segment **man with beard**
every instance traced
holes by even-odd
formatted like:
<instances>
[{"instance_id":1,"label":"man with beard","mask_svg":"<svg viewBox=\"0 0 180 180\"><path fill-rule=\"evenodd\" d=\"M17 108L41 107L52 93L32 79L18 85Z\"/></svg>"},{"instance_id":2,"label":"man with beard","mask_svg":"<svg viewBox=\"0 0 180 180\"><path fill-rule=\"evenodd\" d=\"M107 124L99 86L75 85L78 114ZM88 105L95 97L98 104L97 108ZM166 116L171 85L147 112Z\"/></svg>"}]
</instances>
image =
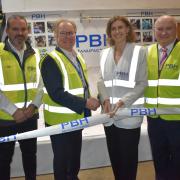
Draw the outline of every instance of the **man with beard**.
<instances>
[{"instance_id":1,"label":"man with beard","mask_svg":"<svg viewBox=\"0 0 180 180\"><path fill-rule=\"evenodd\" d=\"M37 125L38 113L37 108L40 106L43 93L41 82L38 86L39 76L38 65L40 58L38 51L34 50L31 46L27 41L28 35L28 27L26 19L23 16L14 15L8 18L6 32L7 36L4 43L0 43L0 137L7 136L28 131L37 129ZM36 161L37 139L35 138L33 139L23 140L19 141L20 147L22 154L22 159L25 176L26 180L36 180ZM0 179L5 180L10 180L10 164L11 164L15 146L15 142L10 142L6 143L0 143Z\"/></svg>"}]
</instances>

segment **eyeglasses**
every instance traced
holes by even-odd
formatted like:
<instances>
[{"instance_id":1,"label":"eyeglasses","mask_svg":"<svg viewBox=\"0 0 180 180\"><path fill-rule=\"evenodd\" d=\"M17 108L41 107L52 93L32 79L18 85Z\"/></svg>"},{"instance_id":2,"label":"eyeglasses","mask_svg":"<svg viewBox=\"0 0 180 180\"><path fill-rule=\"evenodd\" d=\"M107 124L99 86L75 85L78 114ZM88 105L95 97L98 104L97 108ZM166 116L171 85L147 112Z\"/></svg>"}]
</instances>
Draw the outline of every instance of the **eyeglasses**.
<instances>
[{"instance_id":1,"label":"eyeglasses","mask_svg":"<svg viewBox=\"0 0 180 180\"><path fill-rule=\"evenodd\" d=\"M59 33L61 37L62 36L65 37L70 36L71 37L75 35L77 33L73 32L69 31L71 32L69 32L63 31Z\"/></svg>"}]
</instances>

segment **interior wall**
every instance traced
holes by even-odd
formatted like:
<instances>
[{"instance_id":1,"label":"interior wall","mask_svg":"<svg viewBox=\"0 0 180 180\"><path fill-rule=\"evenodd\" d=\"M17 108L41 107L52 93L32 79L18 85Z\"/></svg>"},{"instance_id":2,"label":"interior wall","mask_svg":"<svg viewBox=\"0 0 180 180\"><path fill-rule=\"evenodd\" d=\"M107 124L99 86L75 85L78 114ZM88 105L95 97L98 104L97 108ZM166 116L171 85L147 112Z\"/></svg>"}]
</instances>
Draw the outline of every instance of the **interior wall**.
<instances>
[{"instance_id":1,"label":"interior wall","mask_svg":"<svg viewBox=\"0 0 180 180\"><path fill-rule=\"evenodd\" d=\"M160 0L150 0L152 1L146 0L136 0L138 1L130 0L90 0L92 1L86 0L66 0L68 1L60 0L10 0L2 0L2 6L3 10L5 13L10 12L16 12L43 11L47 11L78 10L91 10L122 9L172 9L176 9L180 8L180 5L179 0L168 1Z\"/></svg>"}]
</instances>

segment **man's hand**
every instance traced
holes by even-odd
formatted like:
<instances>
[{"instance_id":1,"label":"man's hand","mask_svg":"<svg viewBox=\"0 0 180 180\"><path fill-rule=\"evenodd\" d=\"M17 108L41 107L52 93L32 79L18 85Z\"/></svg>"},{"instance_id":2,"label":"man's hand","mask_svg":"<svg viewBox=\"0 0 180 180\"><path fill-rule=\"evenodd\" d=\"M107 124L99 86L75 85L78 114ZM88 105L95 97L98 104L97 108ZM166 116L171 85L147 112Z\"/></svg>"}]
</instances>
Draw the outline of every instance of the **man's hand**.
<instances>
[{"instance_id":1,"label":"man's hand","mask_svg":"<svg viewBox=\"0 0 180 180\"><path fill-rule=\"evenodd\" d=\"M35 111L35 106L32 104L31 104L26 108L24 109L24 113L26 117L27 118L31 118L33 115Z\"/></svg>"},{"instance_id":2,"label":"man's hand","mask_svg":"<svg viewBox=\"0 0 180 180\"><path fill-rule=\"evenodd\" d=\"M90 109L91 110L95 110L93 111L98 110L96 109L100 106L100 102L95 98L91 97L92 98L88 98L86 104L86 108Z\"/></svg>"},{"instance_id":3,"label":"man's hand","mask_svg":"<svg viewBox=\"0 0 180 180\"><path fill-rule=\"evenodd\" d=\"M110 101L111 100L107 99L105 101L104 99L103 105L103 109L104 113L109 113L111 109Z\"/></svg>"},{"instance_id":4,"label":"man's hand","mask_svg":"<svg viewBox=\"0 0 180 180\"><path fill-rule=\"evenodd\" d=\"M24 113L22 109L18 108L14 113L12 116L13 116L13 117L16 122L16 123L20 123L25 121L27 119L25 114Z\"/></svg>"},{"instance_id":5,"label":"man's hand","mask_svg":"<svg viewBox=\"0 0 180 180\"><path fill-rule=\"evenodd\" d=\"M121 101L119 101L116 103L114 108L113 111L108 113L110 116L111 119L116 113L118 109L124 105L124 102L120 100Z\"/></svg>"}]
</instances>

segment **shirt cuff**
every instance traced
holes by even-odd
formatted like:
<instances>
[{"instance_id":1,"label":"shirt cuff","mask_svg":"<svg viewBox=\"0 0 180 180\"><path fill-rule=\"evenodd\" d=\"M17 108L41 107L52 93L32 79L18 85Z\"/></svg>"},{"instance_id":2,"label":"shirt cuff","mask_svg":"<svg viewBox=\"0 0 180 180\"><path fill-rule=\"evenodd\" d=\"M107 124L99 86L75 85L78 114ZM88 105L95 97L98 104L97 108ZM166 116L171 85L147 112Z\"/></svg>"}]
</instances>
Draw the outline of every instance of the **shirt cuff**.
<instances>
[{"instance_id":1,"label":"shirt cuff","mask_svg":"<svg viewBox=\"0 0 180 180\"><path fill-rule=\"evenodd\" d=\"M18 108L13 104L11 104L7 105L7 107L3 110L12 116Z\"/></svg>"}]
</instances>

